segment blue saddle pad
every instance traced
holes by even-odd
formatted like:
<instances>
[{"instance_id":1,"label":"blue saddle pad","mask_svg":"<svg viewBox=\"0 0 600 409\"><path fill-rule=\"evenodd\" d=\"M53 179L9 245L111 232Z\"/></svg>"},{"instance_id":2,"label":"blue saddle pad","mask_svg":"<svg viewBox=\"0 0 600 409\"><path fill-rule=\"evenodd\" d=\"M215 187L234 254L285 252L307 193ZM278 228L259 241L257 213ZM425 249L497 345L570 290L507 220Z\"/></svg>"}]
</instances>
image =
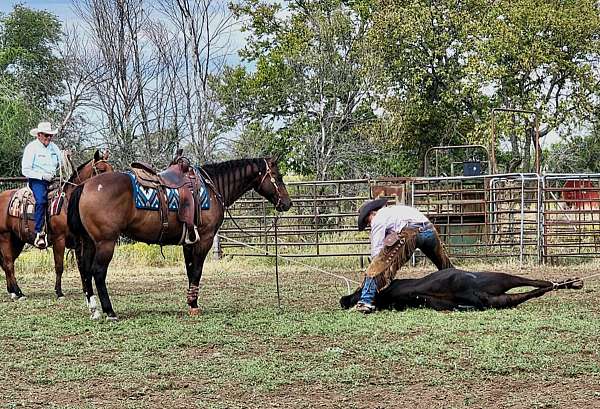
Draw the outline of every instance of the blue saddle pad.
<instances>
[{"instance_id":1,"label":"blue saddle pad","mask_svg":"<svg viewBox=\"0 0 600 409\"><path fill-rule=\"evenodd\" d=\"M156 189L148 188L141 186L132 172L127 172L131 180L133 188L133 194L136 208L146 210L159 210L159 201L158 194ZM198 197L199 197L201 204L201 209L204 210L210 209L210 202L207 188L204 179L200 178ZM171 211L176 211L179 207L179 193L177 189L166 188L168 208Z\"/></svg>"}]
</instances>

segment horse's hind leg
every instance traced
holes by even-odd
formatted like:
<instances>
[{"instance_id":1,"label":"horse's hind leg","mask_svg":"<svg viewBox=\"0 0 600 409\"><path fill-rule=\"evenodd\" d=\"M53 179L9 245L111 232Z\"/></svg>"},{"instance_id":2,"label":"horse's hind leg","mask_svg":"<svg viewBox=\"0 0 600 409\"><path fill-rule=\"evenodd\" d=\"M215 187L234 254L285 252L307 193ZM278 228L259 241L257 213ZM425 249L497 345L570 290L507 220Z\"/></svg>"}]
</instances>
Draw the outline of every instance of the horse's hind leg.
<instances>
[{"instance_id":1,"label":"horse's hind leg","mask_svg":"<svg viewBox=\"0 0 600 409\"><path fill-rule=\"evenodd\" d=\"M500 296L511 289L521 287L530 287L543 288L552 287L553 283L545 280L536 280L510 274L502 273L490 273L479 285L479 290L488 294Z\"/></svg>"},{"instance_id":2,"label":"horse's hind leg","mask_svg":"<svg viewBox=\"0 0 600 409\"><path fill-rule=\"evenodd\" d=\"M109 240L104 240L96 243L95 255L91 267L91 275L93 276L103 312L107 314L107 320L118 320L113 308L108 293L106 285L106 278L108 266L113 257L114 251L115 241ZM91 318L100 318L95 316Z\"/></svg>"},{"instance_id":3,"label":"horse's hind leg","mask_svg":"<svg viewBox=\"0 0 600 409\"><path fill-rule=\"evenodd\" d=\"M10 233L0 234L0 262L6 276L7 291L12 299L19 299L24 300L26 298L19 287L17 283L14 268L14 262L21 252L24 246L24 243Z\"/></svg>"},{"instance_id":4,"label":"horse's hind leg","mask_svg":"<svg viewBox=\"0 0 600 409\"><path fill-rule=\"evenodd\" d=\"M516 306L528 300L539 297L552 290L553 288L552 283L548 282L551 285L541 288L537 288L531 291L522 293L510 294L495 295L491 295L487 297L487 303L489 308L494 308L498 309L507 308L511 308Z\"/></svg>"},{"instance_id":5,"label":"horse's hind leg","mask_svg":"<svg viewBox=\"0 0 600 409\"><path fill-rule=\"evenodd\" d=\"M101 316L94 293L92 282L91 266L95 256L95 244L88 238L83 238L76 240L75 253L84 295L84 300L90 311L92 319L97 319Z\"/></svg>"}]
</instances>

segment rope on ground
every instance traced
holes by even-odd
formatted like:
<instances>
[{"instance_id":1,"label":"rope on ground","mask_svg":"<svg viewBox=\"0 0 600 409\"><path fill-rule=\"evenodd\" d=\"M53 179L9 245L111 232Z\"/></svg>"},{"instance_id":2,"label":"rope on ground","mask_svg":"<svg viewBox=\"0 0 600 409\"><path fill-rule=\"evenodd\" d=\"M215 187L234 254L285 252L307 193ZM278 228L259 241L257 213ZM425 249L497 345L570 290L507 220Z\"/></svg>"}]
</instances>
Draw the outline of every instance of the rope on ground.
<instances>
[{"instance_id":1,"label":"rope on ground","mask_svg":"<svg viewBox=\"0 0 600 409\"><path fill-rule=\"evenodd\" d=\"M596 273L585 277L579 278L575 278L562 282L559 283L562 284L569 284L580 281L584 282L589 279L595 277L600 276L600 273Z\"/></svg>"},{"instance_id":2,"label":"rope on ground","mask_svg":"<svg viewBox=\"0 0 600 409\"><path fill-rule=\"evenodd\" d=\"M331 273L327 271L296 260L290 257L283 256L278 254L277 257L287 260L293 263L316 271L339 279L344 280L348 290L348 295L352 292L351 288L350 283L354 283L360 286L360 283L356 281L347 278L343 276ZM218 234L219 237L232 242L258 251L262 253L264 249L258 247L252 246L237 240ZM267 251L265 255L272 256L276 256Z\"/></svg>"}]
</instances>

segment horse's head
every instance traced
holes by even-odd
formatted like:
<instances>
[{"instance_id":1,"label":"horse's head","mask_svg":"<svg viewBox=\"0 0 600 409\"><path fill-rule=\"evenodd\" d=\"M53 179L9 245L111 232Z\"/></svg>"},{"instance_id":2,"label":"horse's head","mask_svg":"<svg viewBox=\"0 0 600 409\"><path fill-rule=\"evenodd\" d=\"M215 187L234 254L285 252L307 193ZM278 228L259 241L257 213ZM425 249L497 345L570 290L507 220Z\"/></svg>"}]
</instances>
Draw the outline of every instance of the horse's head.
<instances>
[{"instance_id":1,"label":"horse's head","mask_svg":"<svg viewBox=\"0 0 600 409\"><path fill-rule=\"evenodd\" d=\"M264 169L260 168L254 189L261 195L274 204L277 211L288 211L292 205L292 202L289 196L281 175L278 168L276 160L271 158L264 158L265 167Z\"/></svg>"},{"instance_id":2,"label":"horse's head","mask_svg":"<svg viewBox=\"0 0 600 409\"><path fill-rule=\"evenodd\" d=\"M107 150L102 154L96 149L93 159L81 165L76 169L71 177L71 181L76 184L81 184L86 180L99 174L113 171L113 167L108 161L109 156Z\"/></svg>"}]
</instances>

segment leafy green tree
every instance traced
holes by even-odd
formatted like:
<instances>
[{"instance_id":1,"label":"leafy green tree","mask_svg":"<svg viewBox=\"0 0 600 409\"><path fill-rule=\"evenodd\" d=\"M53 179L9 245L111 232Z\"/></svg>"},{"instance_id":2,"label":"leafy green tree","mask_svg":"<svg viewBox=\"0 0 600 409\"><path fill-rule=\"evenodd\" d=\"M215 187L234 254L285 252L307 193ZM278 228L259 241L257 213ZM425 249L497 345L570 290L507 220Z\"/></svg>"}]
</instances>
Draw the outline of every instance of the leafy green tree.
<instances>
[{"instance_id":1,"label":"leafy green tree","mask_svg":"<svg viewBox=\"0 0 600 409\"><path fill-rule=\"evenodd\" d=\"M60 117L58 100L63 90L62 82L64 67L60 59L55 56L54 50L60 40L60 23L56 17L46 11L35 11L21 5L16 5L11 13L5 16L0 16L0 175L20 176L20 164L23 147L31 138L28 131L41 120Z\"/></svg>"},{"instance_id":2,"label":"leafy green tree","mask_svg":"<svg viewBox=\"0 0 600 409\"><path fill-rule=\"evenodd\" d=\"M596 126L592 132L586 135L574 135L565 137L562 141L552 145L549 150L545 153L546 158L545 167L545 172L562 173L600 173L600 133L600 129Z\"/></svg>"},{"instance_id":3,"label":"leafy green tree","mask_svg":"<svg viewBox=\"0 0 600 409\"><path fill-rule=\"evenodd\" d=\"M369 36L372 47L365 61L377 75L383 123L375 137L384 144L413 155L415 172L427 149L436 145L489 142L490 138L490 118L492 109L502 107L536 111L541 114L542 136L551 131L568 132L571 127L588 118L594 107L599 85L598 71L594 68L599 59L597 35L600 29L600 15L596 1L526 0L510 1L460 0L382 0L376 2ZM510 152L505 155L507 171L531 170L532 116L498 115L497 128L499 135L497 148L509 144Z\"/></svg>"},{"instance_id":4,"label":"leafy green tree","mask_svg":"<svg viewBox=\"0 0 600 409\"><path fill-rule=\"evenodd\" d=\"M17 84L23 96L30 100L32 104L42 108L49 107L62 92L63 88L62 82L64 69L63 63L53 52L61 38L61 24L56 16L48 12L33 10L21 5L16 5L11 13L0 19L0 74Z\"/></svg>"},{"instance_id":5,"label":"leafy green tree","mask_svg":"<svg viewBox=\"0 0 600 409\"><path fill-rule=\"evenodd\" d=\"M562 135L568 135L573 128L590 119L594 109L600 77L596 67L600 56L600 49L597 35L600 30L600 15L598 3L593 0L567 1L559 0L502 0L491 3L484 8L484 21L475 28L477 36L473 50L477 56L470 68L472 82L481 84L491 90L490 107L508 107L539 112L543 124L541 137L553 130ZM501 126L511 146L511 163L508 170L531 170L530 157L532 118L517 132L519 120L509 115Z\"/></svg>"},{"instance_id":6,"label":"leafy green tree","mask_svg":"<svg viewBox=\"0 0 600 409\"><path fill-rule=\"evenodd\" d=\"M221 79L218 89L219 98L224 107L224 125L231 129L241 129L240 143L247 144L250 139L261 139L284 151L289 166L298 172L318 178L329 178L344 168L351 172L356 153L367 144L359 132L362 125L375 119L370 104L370 74L361 69L360 61L369 21L361 2L332 0L324 1L291 1L285 13L280 2L248 0L235 8L236 13L248 21L245 28L248 33L247 47L240 53L248 65L229 69ZM254 143L255 147L265 147L260 143Z\"/></svg>"},{"instance_id":7,"label":"leafy green tree","mask_svg":"<svg viewBox=\"0 0 600 409\"><path fill-rule=\"evenodd\" d=\"M487 98L481 91L479 85L468 81L468 67L472 53L473 34L469 28L477 25L483 3L477 0L456 1L452 0L414 1L397 0L393 1L377 1L369 36L371 47L366 63L372 71L377 71L379 103L383 111L383 123L375 137L384 145L412 157L411 173L423 173L422 165L426 151L431 147L465 143L472 139L487 104Z\"/></svg>"}]
</instances>

